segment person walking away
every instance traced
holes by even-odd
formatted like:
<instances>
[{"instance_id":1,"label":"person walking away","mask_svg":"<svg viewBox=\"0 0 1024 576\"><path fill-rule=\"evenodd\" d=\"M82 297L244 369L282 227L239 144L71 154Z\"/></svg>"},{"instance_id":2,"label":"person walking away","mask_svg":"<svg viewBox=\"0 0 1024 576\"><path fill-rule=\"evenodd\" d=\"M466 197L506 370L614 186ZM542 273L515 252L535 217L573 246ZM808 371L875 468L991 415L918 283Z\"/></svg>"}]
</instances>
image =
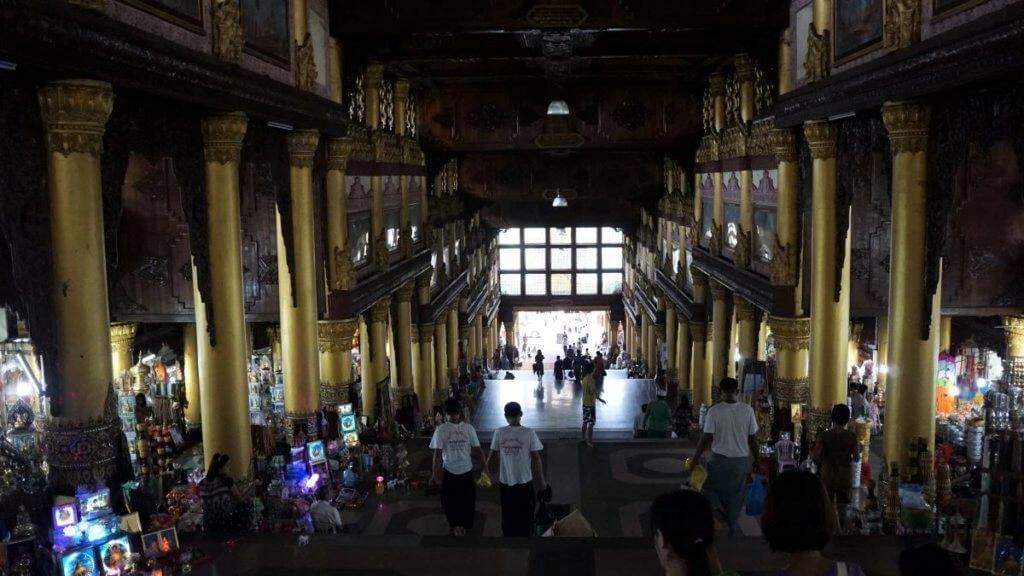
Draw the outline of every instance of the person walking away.
<instances>
[{"instance_id":1,"label":"person walking away","mask_svg":"<svg viewBox=\"0 0 1024 576\"><path fill-rule=\"evenodd\" d=\"M499 455L499 486L502 514L502 531L504 536L530 536L533 530L535 503L534 482L543 487L542 492L548 491L540 455L543 446L534 430L521 425L522 409L518 402L508 402L503 409L508 426L496 429L483 469L489 470L490 458L497 451Z\"/></svg>"},{"instance_id":2,"label":"person walking away","mask_svg":"<svg viewBox=\"0 0 1024 576\"><path fill-rule=\"evenodd\" d=\"M592 440L594 427L596 423L596 405L597 401L606 402L599 397L601 392L597 386L593 373L593 365L587 364L583 367L582 388L583 393L582 404L583 415L582 434L583 441L589 446L593 446Z\"/></svg>"},{"instance_id":3,"label":"person walking away","mask_svg":"<svg viewBox=\"0 0 1024 576\"><path fill-rule=\"evenodd\" d=\"M315 532L320 533L334 533L341 530L343 525L339 511L330 503L329 499L327 486L322 486L316 491L314 501L310 507L309 512L310 516Z\"/></svg>"},{"instance_id":4,"label":"person walking away","mask_svg":"<svg viewBox=\"0 0 1024 576\"><path fill-rule=\"evenodd\" d=\"M692 423L692 407L688 396L683 394L677 407L673 415L673 426L677 437L684 438L688 436Z\"/></svg>"},{"instance_id":5,"label":"person walking away","mask_svg":"<svg viewBox=\"0 0 1024 576\"><path fill-rule=\"evenodd\" d=\"M600 351L598 351L593 362L594 368L593 376L598 390L603 390L603 385L606 372L606 367L604 357Z\"/></svg>"},{"instance_id":6,"label":"person walking away","mask_svg":"<svg viewBox=\"0 0 1024 576\"><path fill-rule=\"evenodd\" d=\"M442 489L441 500L452 535L461 536L473 528L475 512L476 486L473 475L472 456L474 452L482 463L486 460L476 432L472 425L463 420L461 403L455 399L448 399L444 405L448 421L438 426L431 440L429 447L434 450L432 484L440 483Z\"/></svg>"},{"instance_id":7,"label":"person walking away","mask_svg":"<svg viewBox=\"0 0 1024 576\"><path fill-rule=\"evenodd\" d=\"M563 362L560 356L556 356L556 361L554 362L553 371L555 381L560 384L564 380L564 375Z\"/></svg>"},{"instance_id":8,"label":"person walking away","mask_svg":"<svg viewBox=\"0 0 1024 576\"><path fill-rule=\"evenodd\" d=\"M836 520L833 507L829 503L824 487L819 479L808 471L789 470L779 475L769 486L761 522L763 534L772 551L784 552L789 555L788 565L779 575L784 576L864 576L862 569L855 564L830 560L822 555L836 529Z\"/></svg>"},{"instance_id":9,"label":"person walking away","mask_svg":"<svg viewBox=\"0 0 1024 576\"><path fill-rule=\"evenodd\" d=\"M538 349L534 359L534 371L538 378L540 381L543 377L544 370L543 365L544 357L541 351Z\"/></svg>"},{"instance_id":10,"label":"person walking away","mask_svg":"<svg viewBox=\"0 0 1024 576\"><path fill-rule=\"evenodd\" d=\"M850 503L852 487L851 463L859 458L860 448L856 434L846 428L851 416L849 407L844 404L836 404L831 411L831 428L819 434L811 455L813 460L819 465L821 478L830 500L841 514Z\"/></svg>"},{"instance_id":11,"label":"person walking away","mask_svg":"<svg viewBox=\"0 0 1024 576\"><path fill-rule=\"evenodd\" d=\"M671 419L671 409L665 400L666 396L666 390L659 388L656 395L656 400L648 404L645 418L644 427L647 432L647 437L654 438L667 438L669 434L669 426Z\"/></svg>"},{"instance_id":12,"label":"person walking away","mask_svg":"<svg viewBox=\"0 0 1024 576\"><path fill-rule=\"evenodd\" d=\"M688 467L691 473L706 451L711 450L706 466L708 477L703 487L703 492L717 513L723 515L731 535L735 534L740 513L745 497L747 479L756 467L758 451L756 436L758 428L753 410L750 406L738 401L738 382L733 378L722 378L719 386L722 400L714 405L707 411L703 433L697 447L695 456L691 459Z\"/></svg>"},{"instance_id":13,"label":"person walking away","mask_svg":"<svg viewBox=\"0 0 1024 576\"><path fill-rule=\"evenodd\" d=\"M706 498L694 490L682 490L658 495L651 507L651 530L657 555L666 576L738 576L736 572L722 570L718 554L714 545L714 523L712 509Z\"/></svg>"},{"instance_id":14,"label":"person walking away","mask_svg":"<svg viewBox=\"0 0 1024 576\"><path fill-rule=\"evenodd\" d=\"M868 403L864 393L867 391L867 386L863 384L858 384L854 386L854 390L851 396L850 405L851 419L855 420L861 418L868 418Z\"/></svg>"}]
</instances>

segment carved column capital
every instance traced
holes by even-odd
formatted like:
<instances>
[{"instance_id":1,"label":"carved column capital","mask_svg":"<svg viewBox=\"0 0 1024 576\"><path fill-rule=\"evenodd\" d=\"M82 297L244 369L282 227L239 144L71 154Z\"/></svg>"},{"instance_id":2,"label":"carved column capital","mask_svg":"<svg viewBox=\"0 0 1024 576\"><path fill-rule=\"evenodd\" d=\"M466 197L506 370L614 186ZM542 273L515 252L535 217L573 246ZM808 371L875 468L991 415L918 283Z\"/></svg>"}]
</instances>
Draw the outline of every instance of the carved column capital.
<instances>
[{"instance_id":1,"label":"carved column capital","mask_svg":"<svg viewBox=\"0 0 1024 576\"><path fill-rule=\"evenodd\" d=\"M760 309L746 299L737 297L734 301L735 311L737 321L749 321L756 322L760 321L761 311Z\"/></svg>"},{"instance_id":2,"label":"carved column capital","mask_svg":"<svg viewBox=\"0 0 1024 576\"><path fill-rule=\"evenodd\" d=\"M716 301L725 299L729 292L728 288L719 282L717 281L711 281L709 284L709 288L711 293L712 299Z\"/></svg>"},{"instance_id":3,"label":"carved column capital","mask_svg":"<svg viewBox=\"0 0 1024 576\"><path fill-rule=\"evenodd\" d=\"M695 343L703 343L708 341L708 326L706 322L690 321L688 325L691 341Z\"/></svg>"},{"instance_id":4,"label":"carved column capital","mask_svg":"<svg viewBox=\"0 0 1024 576\"><path fill-rule=\"evenodd\" d=\"M774 316L769 316L769 323L776 347L781 350L790 350L794 351L805 350L809 348L810 330L810 318L789 318Z\"/></svg>"},{"instance_id":5,"label":"carved column capital","mask_svg":"<svg viewBox=\"0 0 1024 576\"><path fill-rule=\"evenodd\" d=\"M889 135L893 154L922 152L926 151L930 113L929 107L924 104L907 102L887 103L882 108L882 117Z\"/></svg>"},{"instance_id":6,"label":"carved column capital","mask_svg":"<svg viewBox=\"0 0 1024 576\"><path fill-rule=\"evenodd\" d=\"M102 153L105 125L112 111L114 95L110 83L88 80L68 80L48 83L38 89L38 98L41 115L46 129L47 143L47 151L67 156L73 153L82 153L98 157Z\"/></svg>"},{"instance_id":7,"label":"carved column capital","mask_svg":"<svg viewBox=\"0 0 1024 576\"><path fill-rule=\"evenodd\" d=\"M419 335L421 343L429 344L433 342L434 334L436 326L434 322L420 323L418 326Z\"/></svg>"},{"instance_id":8,"label":"carved column capital","mask_svg":"<svg viewBox=\"0 0 1024 576\"><path fill-rule=\"evenodd\" d=\"M342 352L351 350L352 344L352 339L358 326L357 319L334 320L327 320L319 321L318 326L318 343L319 351L323 353L332 352Z\"/></svg>"},{"instance_id":9,"label":"carved column capital","mask_svg":"<svg viewBox=\"0 0 1024 576\"><path fill-rule=\"evenodd\" d=\"M112 352L116 353L131 352L133 348L134 340L137 330L138 325L134 323L117 323L110 326Z\"/></svg>"},{"instance_id":10,"label":"carved column capital","mask_svg":"<svg viewBox=\"0 0 1024 576\"><path fill-rule=\"evenodd\" d=\"M804 123L804 131L810 150L813 159L831 159L836 157L836 130L835 125L827 121L809 121Z\"/></svg>"},{"instance_id":11,"label":"carved column capital","mask_svg":"<svg viewBox=\"0 0 1024 576\"><path fill-rule=\"evenodd\" d=\"M314 157L319 141L319 133L315 130L296 130L287 135L287 143L290 165L293 167L304 168L308 168L312 167Z\"/></svg>"},{"instance_id":12,"label":"carved column capital","mask_svg":"<svg viewBox=\"0 0 1024 576\"><path fill-rule=\"evenodd\" d=\"M725 77L719 73L714 73L709 76L708 81L710 94L713 98L715 97L724 96L725 92Z\"/></svg>"},{"instance_id":13,"label":"carved column capital","mask_svg":"<svg viewBox=\"0 0 1024 576\"><path fill-rule=\"evenodd\" d=\"M415 285L417 289L425 288L429 288L431 279L434 270L432 266L431 268L417 276L415 280Z\"/></svg>"},{"instance_id":14,"label":"carved column capital","mask_svg":"<svg viewBox=\"0 0 1024 576\"><path fill-rule=\"evenodd\" d=\"M695 267L691 267L692 282L695 289L699 288L703 288L704 292L708 290L709 278L705 272Z\"/></svg>"},{"instance_id":15,"label":"carved column capital","mask_svg":"<svg viewBox=\"0 0 1024 576\"><path fill-rule=\"evenodd\" d=\"M796 142L795 135L792 130L783 128L784 129L772 129L769 134L771 145L778 162L797 162Z\"/></svg>"},{"instance_id":16,"label":"carved column capital","mask_svg":"<svg viewBox=\"0 0 1024 576\"><path fill-rule=\"evenodd\" d=\"M241 112L222 114L202 119L201 128L204 146L204 154L207 162L222 164L226 164L230 162L239 163L242 144L247 128L247 116Z\"/></svg>"},{"instance_id":17,"label":"carved column capital","mask_svg":"<svg viewBox=\"0 0 1024 576\"><path fill-rule=\"evenodd\" d=\"M382 298L375 303L371 308L371 322L386 322L390 309L390 298Z\"/></svg>"},{"instance_id":18,"label":"carved column capital","mask_svg":"<svg viewBox=\"0 0 1024 576\"><path fill-rule=\"evenodd\" d=\"M342 138L331 138L327 140L327 169L337 171L346 171L347 167L347 163L351 155L354 145L350 138L344 137Z\"/></svg>"},{"instance_id":19,"label":"carved column capital","mask_svg":"<svg viewBox=\"0 0 1024 576\"><path fill-rule=\"evenodd\" d=\"M412 296L414 293L416 287L414 282L408 282L398 288L398 289L395 293L395 297L399 303L404 303L411 302Z\"/></svg>"},{"instance_id":20,"label":"carved column capital","mask_svg":"<svg viewBox=\"0 0 1024 576\"><path fill-rule=\"evenodd\" d=\"M754 78L754 62L750 55L745 53L735 55L733 62L737 80L741 83L749 82L753 82Z\"/></svg>"},{"instance_id":21,"label":"carved column capital","mask_svg":"<svg viewBox=\"0 0 1024 576\"><path fill-rule=\"evenodd\" d=\"M1008 341L1024 340L1024 316L1007 316L1003 318L1003 327Z\"/></svg>"}]
</instances>

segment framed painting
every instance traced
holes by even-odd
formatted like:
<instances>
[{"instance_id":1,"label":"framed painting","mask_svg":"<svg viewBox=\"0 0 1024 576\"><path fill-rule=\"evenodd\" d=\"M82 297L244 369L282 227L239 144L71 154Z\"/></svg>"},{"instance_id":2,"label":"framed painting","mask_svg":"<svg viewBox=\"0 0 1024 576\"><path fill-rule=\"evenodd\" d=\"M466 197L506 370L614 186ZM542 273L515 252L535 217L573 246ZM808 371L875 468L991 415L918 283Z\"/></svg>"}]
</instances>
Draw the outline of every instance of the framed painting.
<instances>
[{"instance_id":1,"label":"framed painting","mask_svg":"<svg viewBox=\"0 0 1024 576\"><path fill-rule=\"evenodd\" d=\"M982 0L932 0L932 9L931 14L933 19L939 19L947 17L982 3Z\"/></svg>"},{"instance_id":2,"label":"framed painting","mask_svg":"<svg viewBox=\"0 0 1024 576\"><path fill-rule=\"evenodd\" d=\"M858 56L880 44L883 36L884 16L884 0L838 0L833 3L833 62L838 62Z\"/></svg>"},{"instance_id":3,"label":"framed painting","mask_svg":"<svg viewBox=\"0 0 1024 576\"><path fill-rule=\"evenodd\" d=\"M245 51L255 56L286 68L290 67L291 43L289 35L289 17L288 0L240 0L241 16Z\"/></svg>"},{"instance_id":4,"label":"framed painting","mask_svg":"<svg viewBox=\"0 0 1024 576\"><path fill-rule=\"evenodd\" d=\"M153 15L163 20L199 33L205 33L203 16L204 10L204 0L121 0L123 3Z\"/></svg>"},{"instance_id":5,"label":"framed painting","mask_svg":"<svg viewBox=\"0 0 1024 576\"><path fill-rule=\"evenodd\" d=\"M804 67L807 58L808 44L809 28L813 20L813 7L810 2L796 11L794 15L795 29L795 37L794 41L795 57L793 64L795 71L795 80L800 83L806 79L806 71Z\"/></svg>"}]
</instances>

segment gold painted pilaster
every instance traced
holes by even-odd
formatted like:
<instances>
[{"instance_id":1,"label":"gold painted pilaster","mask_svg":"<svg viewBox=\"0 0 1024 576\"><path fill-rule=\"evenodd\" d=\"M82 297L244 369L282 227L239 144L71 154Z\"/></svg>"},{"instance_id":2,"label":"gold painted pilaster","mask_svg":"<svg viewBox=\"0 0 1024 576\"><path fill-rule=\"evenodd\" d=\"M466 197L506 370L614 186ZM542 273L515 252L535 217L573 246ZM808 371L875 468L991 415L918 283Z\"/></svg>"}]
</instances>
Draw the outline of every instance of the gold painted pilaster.
<instances>
[{"instance_id":1,"label":"gold painted pilaster","mask_svg":"<svg viewBox=\"0 0 1024 576\"><path fill-rule=\"evenodd\" d=\"M446 394L448 387L447 339L447 321L443 316L435 322L434 352L436 380L435 378L435 390L441 391Z\"/></svg>"},{"instance_id":2,"label":"gold painted pilaster","mask_svg":"<svg viewBox=\"0 0 1024 576\"><path fill-rule=\"evenodd\" d=\"M426 417L432 413L431 408L435 403L434 399L435 381L435 361L434 340L436 327L433 322L419 324L416 329L419 333L420 359L420 377L416 384L416 390L420 405L421 414Z\"/></svg>"},{"instance_id":3,"label":"gold painted pilaster","mask_svg":"<svg viewBox=\"0 0 1024 576\"><path fill-rule=\"evenodd\" d=\"M952 327L952 316L944 315L940 317L939 336L939 346L940 352L947 353L951 353Z\"/></svg>"},{"instance_id":4,"label":"gold painted pilaster","mask_svg":"<svg viewBox=\"0 0 1024 576\"><path fill-rule=\"evenodd\" d=\"M665 310L665 337L667 352L666 362L667 360L666 372L671 375L675 376L677 367L676 349L677 345L677 326L676 311L674 306L668 305Z\"/></svg>"},{"instance_id":5,"label":"gold painted pilaster","mask_svg":"<svg viewBox=\"0 0 1024 576\"><path fill-rule=\"evenodd\" d=\"M876 380L880 394L884 397L886 390L888 370L889 330L889 320L887 315L877 317L876 340L877 345L876 352L876 362L875 371L877 375ZM887 417L892 414L887 406Z\"/></svg>"},{"instance_id":6,"label":"gold painted pilaster","mask_svg":"<svg viewBox=\"0 0 1024 576\"><path fill-rule=\"evenodd\" d=\"M712 298L711 352L712 378L712 386L716 387L728 373L728 364L733 361L729 357L730 343L730 332L731 316L727 313L728 303L728 291L724 285L712 280L709 285Z\"/></svg>"},{"instance_id":7,"label":"gold painted pilaster","mask_svg":"<svg viewBox=\"0 0 1024 576\"><path fill-rule=\"evenodd\" d=\"M842 268L837 278L836 244L839 234L837 222L835 126L826 122L806 122L804 128L813 159L812 172L812 214L811 233L812 237L811 292L811 339L815 344L810 351L811 406L819 414L828 413L835 404L845 403L847 395L847 348L849 328L850 272L850 235L846 233ZM818 418L814 423L827 425L827 418Z\"/></svg>"},{"instance_id":8,"label":"gold painted pilaster","mask_svg":"<svg viewBox=\"0 0 1024 576\"><path fill-rule=\"evenodd\" d=\"M281 211L277 212L278 283L283 357L285 415L291 422L293 430L304 430L308 438L316 437L315 414L319 408L320 388L319 360L317 356L318 341L316 272L314 258L315 229L312 184L312 163L319 141L319 133L311 130L297 130L287 136L290 166L290 214L292 226L291 246L293 258L289 263Z\"/></svg>"},{"instance_id":9,"label":"gold painted pilaster","mask_svg":"<svg viewBox=\"0 0 1024 576\"><path fill-rule=\"evenodd\" d=\"M198 348L195 323L182 324L183 336L183 375L185 382L185 397L186 401L185 416L186 423L189 428L198 428L201 424L201 401Z\"/></svg>"},{"instance_id":10,"label":"gold painted pilaster","mask_svg":"<svg viewBox=\"0 0 1024 576\"><path fill-rule=\"evenodd\" d=\"M692 344L692 353L690 367L690 377L692 392L692 404L697 407L703 404L710 405L712 396L711 369L711 364L708 360L708 324L704 322L691 321L688 326Z\"/></svg>"},{"instance_id":11,"label":"gold painted pilaster","mask_svg":"<svg viewBox=\"0 0 1024 576\"><path fill-rule=\"evenodd\" d=\"M709 91L712 99L713 111L713 125L715 132L720 132L725 129L726 117L725 89L725 78L719 73L714 73L709 76Z\"/></svg>"},{"instance_id":12,"label":"gold painted pilaster","mask_svg":"<svg viewBox=\"0 0 1024 576\"><path fill-rule=\"evenodd\" d=\"M416 285L412 282L408 282L396 291L394 297L398 314L397 322L398 334L396 351L398 368L398 380L397 387L414 389L414 373L412 363L412 347L411 300Z\"/></svg>"},{"instance_id":13,"label":"gold painted pilaster","mask_svg":"<svg viewBox=\"0 0 1024 576\"><path fill-rule=\"evenodd\" d=\"M792 39L791 28L786 28L780 32L778 56L779 67L778 88L778 92L780 96L791 91L794 77L795 77L794 70L793 54L791 40Z\"/></svg>"},{"instance_id":14,"label":"gold painted pilaster","mask_svg":"<svg viewBox=\"0 0 1024 576\"><path fill-rule=\"evenodd\" d=\"M212 116L203 120L202 126L205 154L207 230L210 286L209 302L204 301L198 286L198 273L193 273L201 420L203 424L204 460L207 464L217 452L231 455L233 473L246 478L250 473L252 452L248 400L248 344L244 312L239 179L239 164L242 141L247 128L247 119L242 113Z\"/></svg>"},{"instance_id":15,"label":"gold painted pilaster","mask_svg":"<svg viewBox=\"0 0 1024 576\"><path fill-rule=\"evenodd\" d=\"M734 299L736 320L738 335L738 350L740 358L740 369L747 360L756 360L758 355L758 345L762 314L761 310L745 299L737 297ZM744 374L740 374L741 379Z\"/></svg>"},{"instance_id":16,"label":"gold painted pilaster","mask_svg":"<svg viewBox=\"0 0 1024 576\"><path fill-rule=\"evenodd\" d=\"M373 359L371 355L370 333L371 313L368 311L358 317L360 364L361 381L360 388L361 415L366 417L371 423L376 417L376 396Z\"/></svg>"},{"instance_id":17,"label":"gold painted pilaster","mask_svg":"<svg viewBox=\"0 0 1024 576\"><path fill-rule=\"evenodd\" d=\"M677 313L677 325L676 366L678 377L678 389L681 393L692 394L690 369L691 351L691 342L688 322L681 313Z\"/></svg>"},{"instance_id":18,"label":"gold painted pilaster","mask_svg":"<svg viewBox=\"0 0 1024 576\"><path fill-rule=\"evenodd\" d=\"M885 454L888 465L905 461L908 445L919 438L923 438L930 451L934 454L935 417L935 380L939 326L939 290L933 295L926 294L925 278L927 230L927 145L929 110L926 105L911 103L883 105L882 114L892 144L892 207L890 259L889 336L888 374L886 407L894 407L895 418L886 417ZM930 318L922 316L926 307L921 305L924 298L932 298Z\"/></svg>"}]
</instances>

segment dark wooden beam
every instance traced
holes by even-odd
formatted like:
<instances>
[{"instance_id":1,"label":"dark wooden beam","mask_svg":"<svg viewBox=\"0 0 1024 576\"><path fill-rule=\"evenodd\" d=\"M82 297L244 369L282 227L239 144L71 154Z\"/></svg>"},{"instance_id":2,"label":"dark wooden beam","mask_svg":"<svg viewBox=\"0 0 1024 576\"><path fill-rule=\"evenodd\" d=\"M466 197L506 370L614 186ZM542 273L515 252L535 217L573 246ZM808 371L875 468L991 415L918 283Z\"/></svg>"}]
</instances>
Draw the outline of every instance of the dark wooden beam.
<instances>
[{"instance_id":1,"label":"dark wooden beam","mask_svg":"<svg viewBox=\"0 0 1024 576\"><path fill-rule=\"evenodd\" d=\"M460 324L465 325L482 309L487 297L487 277L481 277L477 282L475 286L469 289L469 297L467 301L467 306L465 311L460 314Z\"/></svg>"},{"instance_id":2,"label":"dark wooden beam","mask_svg":"<svg viewBox=\"0 0 1024 576\"><path fill-rule=\"evenodd\" d=\"M431 250L424 250L394 265L385 272L373 276L360 282L354 289L346 291L333 291L328 294L328 319L342 319L351 318L367 310L377 301L386 297L430 268Z\"/></svg>"},{"instance_id":3,"label":"dark wooden beam","mask_svg":"<svg viewBox=\"0 0 1024 576\"><path fill-rule=\"evenodd\" d=\"M150 31L135 28L60 0L6 0L0 7L0 28L3 32L3 40L0 44L0 58L16 63L19 71L47 78L88 78L107 81L116 86L216 110L245 112L254 118L290 123L297 128L316 129L329 135L345 135L348 115L343 107L319 96L219 60L212 55L198 52L171 42Z\"/></svg>"},{"instance_id":4,"label":"dark wooden beam","mask_svg":"<svg viewBox=\"0 0 1024 576\"><path fill-rule=\"evenodd\" d=\"M432 297L431 304L420 307L420 318L429 318L433 321L437 322L450 306L456 302L461 292L467 288L467 284L468 272L463 271Z\"/></svg>"},{"instance_id":5,"label":"dark wooden beam","mask_svg":"<svg viewBox=\"0 0 1024 576\"><path fill-rule=\"evenodd\" d=\"M673 279L669 278L662 270L658 269L656 272L656 286L663 292L667 299L671 301L687 320L691 320L696 317L700 317L697 310L698 306L694 302L692 296L680 288L678 286Z\"/></svg>"},{"instance_id":6,"label":"dark wooden beam","mask_svg":"<svg viewBox=\"0 0 1024 576\"><path fill-rule=\"evenodd\" d=\"M714 280L722 284L732 292L744 298L762 310L769 312L773 311L774 292L769 280L751 271L737 268L731 263L719 257L713 256L703 249L693 249L693 265Z\"/></svg>"},{"instance_id":7,"label":"dark wooden beam","mask_svg":"<svg viewBox=\"0 0 1024 576\"><path fill-rule=\"evenodd\" d=\"M778 127L796 126L804 122L879 107L885 102L918 98L986 81L1022 73L1024 67L1024 4L1017 3L972 22L918 43L906 49L896 51L821 81L800 88L780 97L776 106L775 122Z\"/></svg>"}]
</instances>

